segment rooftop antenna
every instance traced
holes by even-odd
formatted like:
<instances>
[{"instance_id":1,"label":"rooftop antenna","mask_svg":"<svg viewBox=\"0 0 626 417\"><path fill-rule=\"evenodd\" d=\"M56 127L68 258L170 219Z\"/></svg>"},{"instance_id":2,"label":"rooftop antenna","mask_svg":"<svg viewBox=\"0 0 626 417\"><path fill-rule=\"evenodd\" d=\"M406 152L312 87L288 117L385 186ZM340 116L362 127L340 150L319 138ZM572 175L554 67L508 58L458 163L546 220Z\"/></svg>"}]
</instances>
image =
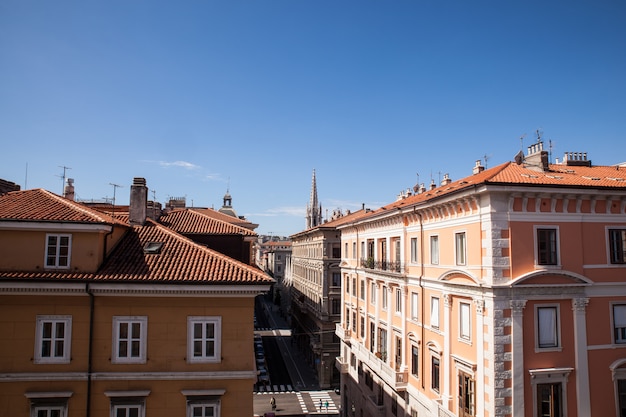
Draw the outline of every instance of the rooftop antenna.
<instances>
[{"instance_id":1,"label":"rooftop antenna","mask_svg":"<svg viewBox=\"0 0 626 417\"><path fill-rule=\"evenodd\" d=\"M413 188L415 194L417 194L419 191L419 173L416 173L417 179L417 181L414 187Z\"/></svg>"},{"instance_id":2,"label":"rooftop antenna","mask_svg":"<svg viewBox=\"0 0 626 417\"><path fill-rule=\"evenodd\" d=\"M541 140L543 132L540 127L536 131L537 141L538 143L542 141Z\"/></svg>"},{"instance_id":3,"label":"rooftop antenna","mask_svg":"<svg viewBox=\"0 0 626 417\"><path fill-rule=\"evenodd\" d=\"M488 161L491 157L491 154L487 155L488 154L484 154L483 157L485 164L485 169L487 169L488 165Z\"/></svg>"},{"instance_id":4,"label":"rooftop antenna","mask_svg":"<svg viewBox=\"0 0 626 417\"><path fill-rule=\"evenodd\" d=\"M115 208L116 200L116 189L122 187L122 185L115 184L113 183L109 183L109 185L113 186L114 190L113 199L113 205Z\"/></svg>"},{"instance_id":5,"label":"rooftop antenna","mask_svg":"<svg viewBox=\"0 0 626 417\"><path fill-rule=\"evenodd\" d=\"M549 163L552 163L552 156L553 144L551 139L549 139Z\"/></svg>"},{"instance_id":6,"label":"rooftop antenna","mask_svg":"<svg viewBox=\"0 0 626 417\"><path fill-rule=\"evenodd\" d=\"M155 222L156 220L156 190L151 190L151 191L153 195L153 204L152 202L153 210L153 215Z\"/></svg>"},{"instance_id":7,"label":"rooftop antenna","mask_svg":"<svg viewBox=\"0 0 626 417\"><path fill-rule=\"evenodd\" d=\"M62 190L61 195L64 196L64 191L66 176L66 171L72 168L64 166L60 166L58 167L63 168L63 172L62 176L57 176L62 178Z\"/></svg>"}]
</instances>

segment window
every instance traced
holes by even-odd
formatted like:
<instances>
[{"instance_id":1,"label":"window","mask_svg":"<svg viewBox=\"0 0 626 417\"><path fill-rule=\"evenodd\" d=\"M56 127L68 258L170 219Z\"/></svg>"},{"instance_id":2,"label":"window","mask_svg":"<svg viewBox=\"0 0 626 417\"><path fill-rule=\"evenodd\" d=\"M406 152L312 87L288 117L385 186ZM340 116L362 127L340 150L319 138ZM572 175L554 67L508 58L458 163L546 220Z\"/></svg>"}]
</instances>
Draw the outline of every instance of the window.
<instances>
[{"instance_id":1,"label":"window","mask_svg":"<svg viewBox=\"0 0 626 417\"><path fill-rule=\"evenodd\" d=\"M149 395L150 391L105 391L105 395L110 398L111 408L111 417L145 417L145 398Z\"/></svg>"},{"instance_id":2,"label":"window","mask_svg":"<svg viewBox=\"0 0 626 417\"><path fill-rule=\"evenodd\" d=\"M70 391L65 392L26 392L25 395L30 401L30 416L37 417L67 417L68 413L68 400L74 393Z\"/></svg>"},{"instance_id":3,"label":"window","mask_svg":"<svg viewBox=\"0 0 626 417\"><path fill-rule=\"evenodd\" d=\"M411 295L411 319L417 321L418 319L418 293L412 292Z\"/></svg>"},{"instance_id":4,"label":"window","mask_svg":"<svg viewBox=\"0 0 626 417\"><path fill-rule=\"evenodd\" d=\"M395 299L396 313L401 313L402 311L402 291L400 288L396 288L395 293Z\"/></svg>"},{"instance_id":5,"label":"window","mask_svg":"<svg viewBox=\"0 0 626 417\"><path fill-rule=\"evenodd\" d=\"M614 343L626 343L626 305L613 305L613 319L614 339Z\"/></svg>"},{"instance_id":6,"label":"window","mask_svg":"<svg viewBox=\"0 0 626 417\"><path fill-rule=\"evenodd\" d=\"M456 265L466 265L466 236L465 232L455 233L455 245Z\"/></svg>"},{"instance_id":7,"label":"window","mask_svg":"<svg viewBox=\"0 0 626 417\"><path fill-rule=\"evenodd\" d=\"M361 300L365 300L365 281L364 279L360 281L360 298Z\"/></svg>"},{"instance_id":8,"label":"window","mask_svg":"<svg viewBox=\"0 0 626 417\"><path fill-rule=\"evenodd\" d=\"M613 264L622 264L626 263L626 229L609 229L609 241L610 263Z\"/></svg>"},{"instance_id":9,"label":"window","mask_svg":"<svg viewBox=\"0 0 626 417\"><path fill-rule=\"evenodd\" d=\"M438 236L436 235L434 236L430 236L430 260L433 265L439 264L439 243Z\"/></svg>"},{"instance_id":10,"label":"window","mask_svg":"<svg viewBox=\"0 0 626 417\"><path fill-rule=\"evenodd\" d=\"M459 417L471 417L475 415L475 382L470 375L463 372L459 372L458 379L458 399Z\"/></svg>"},{"instance_id":11,"label":"window","mask_svg":"<svg viewBox=\"0 0 626 417\"><path fill-rule=\"evenodd\" d=\"M212 417L217 416L217 405L208 403L199 402L194 404L190 403L188 405L188 417Z\"/></svg>"},{"instance_id":12,"label":"window","mask_svg":"<svg viewBox=\"0 0 626 417\"><path fill-rule=\"evenodd\" d=\"M218 389L216 390L184 390L180 392L186 397L187 410L186 417L220 417L220 401L221 397L225 392L225 390Z\"/></svg>"},{"instance_id":13,"label":"window","mask_svg":"<svg viewBox=\"0 0 626 417\"><path fill-rule=\"evenodd\" d=\"M431 357L431 389L438 393L440 389L440 361L438 357Z\"/></svg>"},{"instance_id":14,"label":"window","mask_svg":"<svg viewBox=\"0 0 626 417\"><path fill-rule=\"evenodd\" d=\"M356 335L357 327L357 322L356 315L356 311L354 312L352 312L352 329L355 333Z\"/></svg>"},{"instance_id":15,"label":"window","mask_svg":"<svg viewBox=\"0 0 626 417\"><path fill-rule=\"evenodd\" d=\"M385 310L387 310L388 304L388 297L387 286L384 286L383 284L382 291L382 308Z\"/></svg>"},{"instance_id":16,"label":"window","mask_svg":"<svg viewBox=\"0 0 626 417\"><path fill-rule=\"evenodd\" d=\"M403 362L402 360L403 354L402 339L400 336L396 336L395 339L395 360L396 368L399 369Z\"/></svg>"},{"instance_id":17,"label":"window","mask_svg":"<svg viewBox=\"0 0 626 417\"><path fill-rule=\"evenodd\" d=\"M413 263L417 263L418 261L418 243L417 238L412 238L410 239L411 261Z\"/></svg>"},{"instance_id":18,"label":"window","mask_svg":"<svg viewBox=\"0 0 626 417\"><path fill-rule=\"evenodd\" d=\"M188 317L188 362L219 362L221 359L221 317Z\"/></svg>"},{"instance_id":19,"label":"window","mask_svg":"<svg viewBox=\"0 0 626 417\"><path fill-rule=\"evenodd\" d=\"M346 277L345 282L345 291L348 295L350 292L350 278L348 277Z\"/></svg>"},{"instance_id":20,"label":"window","mask_svg":"<svg viewBox=\"0 0 626 417\"><path fill-rule=\"evenodd\" d=\"M348 248L348 244L347 241L344 245L345 249L344 250L344 254L345 258L348 258L349 256Z\"/></svg>"},{"instance_id":21,"label":"window","mask_svg":"<svg viewBox=\"0 0 626 417\"><path fill-rule=\"evenodd\" d=\"M342 284L340 284L341 280L341 274L338 272L333 272L332 275L332 285L336 287L338 287Z\"/></svg>"},{"instance_id":22,"label":"window","mask_svg":"<svg viewBox=\"0 0 626 417\"><path fill-rule=\"evenodd\" d=\"M356 298L356 278L353 278L352 281L352 296L355 296Z\"/></svg>"},{"instance_id":23,"label":"window","mask_svg":"<svg viewBox=\"0 0 626 417\"><path fill-rule=\"evenodd\" d=\"M350 309L348 308L346 308L345 313L346 325L346 329L350 330Z\"/></svg>"},{"instance_id":24,"label":"window","mask_svg":"<svg viewBox=\"0 0 626 417\"><path fill-rule=\"evenodd\" d=\"M331 298L331 313L332 315L336 315L340 314L340 299L333 298L332 300Z\"/></svg>"},{"instance_id":25,"label":"window","mask_svg":"<svg viewBox=\"0 0 626 417\"><path fill-rule=\"evenodd\" d=\"M556 348L559 346L558 327L558 310L557 306L539 306L536 308L537 318L537 347L541 349L550 348Z\"/></svg>"},{"instance_id":26,"label":"window","mask_svg":"<svg viewBox=\"0 0 626 417\"><path fill-rule=\"evenodd\" d=\"M373 352L374 352L375 342L375 324L372 322L370 322L370 341L369 339L370 351Z\"/></svg>"},{"instance_id":27,"label":"window","mask_svg":"<svg viewBox=\"0 0 626 417\"><path fill-rule=\"evenodd\" d=\"M71 238L71 234L46 234L46 253L45 264L46 268L70 269L70 258Z\"/></svg>"},{"instance_id":28,"label":"window","mask_svg":"<svg viewBox=\"0 0 626 417\"><path fill-rule=\"evenodd\" d=\"M147 327L147 317L119 317L113 317L113 350L112 363L146 363Z\"/></svg>"},{"instance_id":29,"label":"window","mask_svg":"<svg viewBox=\"0 0 626 417\"><path fill-rule=\"evenodd\" d=\"M72 320L71 316L37 316L36 323L36 341L34 363L70 363L71 341L71 326Z\"/></svg>"},{"instance_id":30,"label":"window","mask_svg":"<svg viewBox=\"0 0 626 417\"><path fill-rule=\"evenodd\" d=\"M387 356L387 330L382 328L379 328L378 335L378 341L377 350L381 355L381 359L386 362Z\"/></svg>"},{"instance_id":31,"label":"window","mask_svg":"<svg viewBox=\"0 0 626 417\"><path fill-rule=\"evenodd\" d=\"M617 382L617 387L618 409L618 416L626 416L626 379L618 379Z\"/></svg>"},{"instance_id":32,"label":"window","mask_svg":"<svg viewBox=\"0 0 626 417\"><path fill-rule=\"evenodd\" d=\"M537 236L537 263L540 265L557 265L558 261L557 256L557 229L539 228L536 230Z\"/></svg>"},{"instance_id":33,"label":"window","mask_svg":"<svg viewBox=\"0 0 626 417\"><path fill-rule=\"evenodd\" d=\"M332 249L332 257L340 259L341 257L341 248L339 243L337 244L333 244Z\"/></svg>"},{"instance_id":34,"label":"window","mask_svg":"<svg viewBox=\"0 0 626 417\"><path fill-rule=\"evenodd\" d=\"M467 341L471 340L471 313L470 304L461 302L459 305L460 306L459 311L460 316L459 319L459 335L460 339Z\"/></svg>"},{"instance_id":35,"label":"window","mask_svg":"<svg viewBox=\"0 0 626 417\"><path fill-rule=\"evenodd\" d=\"M362 316L360 318L360 337L363 338L364 338L365 328L365 318L366 317Z\"/></svg>"},{"instance_id":36,"label":"window","mask_svg":"<svg viewBox=\"0 0 626 417\"><path fill-rule=\"evenodd\" d=\"M352 247L352 258L355 259L356 259L356 242L353 242Z\"/></svg>"},{"instance_id":37,"label":"window","mask_svg":"<svg viewBox=\"0 0 626 417\"><path fill-rule=\"evenodd\" d=\"M562 417L562 406L561 383L544 383L536 385L537 393L537 417Z\"/></svg>"},{"instance_id":38,"label":"window","mask_svg":"<svg viewBox=\"0 0 626 417\"><path fill-rule=\"evenodd\" d=\"M374 305L376 304L376 284L375 282L371 282L370 299L371 304Z\"/></svg>"},{"instance_id":39,"label":"window","mask_svg":"<svg viewBox=\"0 0 626 417\"><path fill-rule=\"evenodd\" d=\"M416 377L418 377L419 365L419 354L418 347L416 346L411 346L411 374L415 376Z\"/></svg>"},{"instance_id":40,"label":"window","mask_svg":"<svg viewBox=\"0 0 626 417\"><path fill-rule=\"evenodd\" d=\"M439 327L439 298L435 297L431 297L431 305L430 324L432 328L434 328L438 329Z\"/></svg>"}]
</instances>

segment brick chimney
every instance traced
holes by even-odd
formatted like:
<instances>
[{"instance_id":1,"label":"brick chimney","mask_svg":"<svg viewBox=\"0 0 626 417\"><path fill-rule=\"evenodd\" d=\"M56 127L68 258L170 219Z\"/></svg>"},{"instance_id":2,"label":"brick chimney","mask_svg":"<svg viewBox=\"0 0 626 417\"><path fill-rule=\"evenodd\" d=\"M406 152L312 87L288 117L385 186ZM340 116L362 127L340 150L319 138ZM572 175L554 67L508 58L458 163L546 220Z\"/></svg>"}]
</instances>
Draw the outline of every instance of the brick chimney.
<instances>
[{"instance_id":1,"label":"brick chimney","mask_svg":"<svg viewBox=\"0 0 626 417\"><path fill-rule=\"evenodd\" d=\"M75 191L73 183L74 183L74 179L70 178L67 178L65 187L64 188L64 197L69 200L74 201L75 199Z\"/></svg>"},{"instance_id":2,"label":"brick chimney","mask_svg":"<svg viewBox=\"0 0 626 417\"><path fill-rule=\"evenodd\" d=\"M484 171L485 167L481 165L481 160L476 160L476 161L475 165L473 169L473 173L474 175Z\"/></svg>"},{"instance_id":3,"label":"brick chimney","mask_svg":"<svg viewBox=\"0 0 626 417\"><path fill-rule=\"evenodd\" d=\"M131 186L130 196L129 219L129 223L132 225L144 225L147 217L147 202L148 190L145 178L135 177Z\"/></svg>"}]
</instances>

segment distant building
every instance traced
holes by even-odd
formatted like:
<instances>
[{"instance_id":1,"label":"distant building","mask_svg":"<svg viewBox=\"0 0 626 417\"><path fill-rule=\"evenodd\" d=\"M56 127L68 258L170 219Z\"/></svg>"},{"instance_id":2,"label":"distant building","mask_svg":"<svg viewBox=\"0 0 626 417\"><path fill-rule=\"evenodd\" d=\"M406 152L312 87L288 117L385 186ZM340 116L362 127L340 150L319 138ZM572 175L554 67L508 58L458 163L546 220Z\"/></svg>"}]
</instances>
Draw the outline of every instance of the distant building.
<instances>
[{"instance_id":1,"label":"distant building","mask_svg":"<svg viewBox=\"0 0 626 417\"><path fill-rule=\"evenodd\" d=\"M12 182L1 179L0 180L0 195L13 191L18 191L20 190L20 186Z\"/></svg>"}]
</instances>

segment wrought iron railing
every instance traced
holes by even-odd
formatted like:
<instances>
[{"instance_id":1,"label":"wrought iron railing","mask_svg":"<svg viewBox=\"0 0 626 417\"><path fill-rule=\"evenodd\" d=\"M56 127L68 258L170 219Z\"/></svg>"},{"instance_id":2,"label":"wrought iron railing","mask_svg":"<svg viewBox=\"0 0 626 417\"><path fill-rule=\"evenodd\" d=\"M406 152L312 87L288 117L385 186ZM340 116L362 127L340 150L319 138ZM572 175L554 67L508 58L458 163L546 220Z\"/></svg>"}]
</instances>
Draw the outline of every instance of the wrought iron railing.
<instances>
[{"instance_id":1,"label":"wrought iron railing","mask_svg":"<svg viewBox=\"0 0 626 417\"><path fill-rule=\"evenodd\" d=\"M387 261L375 260L372 258L363 258L360 263L363 268L376 270L393 272L400 273L404 271L404 265L399 261Z\"/></svg>"}]
</instances>

